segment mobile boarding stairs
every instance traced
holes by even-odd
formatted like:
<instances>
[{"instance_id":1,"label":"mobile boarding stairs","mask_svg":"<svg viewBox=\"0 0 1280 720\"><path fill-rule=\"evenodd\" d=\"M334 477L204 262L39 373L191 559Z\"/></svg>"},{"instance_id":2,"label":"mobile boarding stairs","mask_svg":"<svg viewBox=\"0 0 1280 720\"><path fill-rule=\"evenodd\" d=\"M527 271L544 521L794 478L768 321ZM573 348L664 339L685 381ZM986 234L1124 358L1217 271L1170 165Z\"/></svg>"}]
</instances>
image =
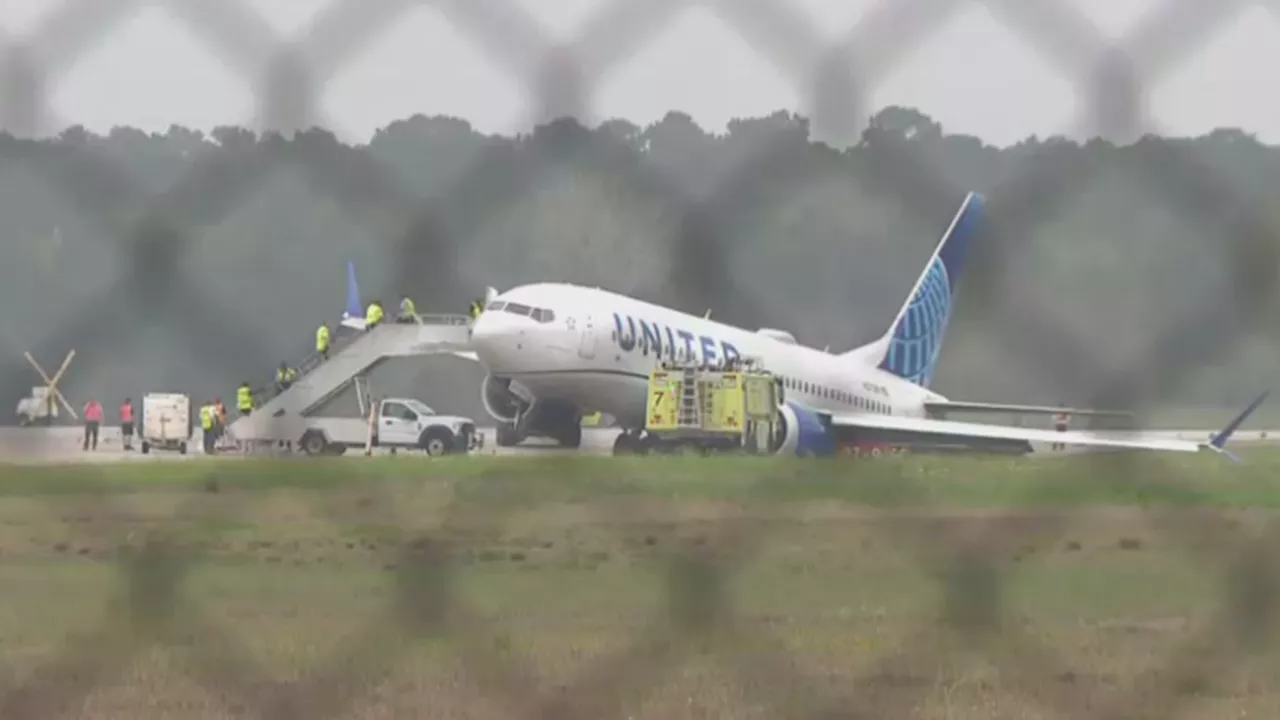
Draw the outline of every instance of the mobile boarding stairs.
<instances>
[{"instance_id":1,"label":"mobile boarding stairs","mask_svg":"<svg viewBox=\"0 0 1280 720\"><path fill-rule=\"evenodd\" d=\"M274 383L264 390L254 390L256 406L250 416L238 418L228 426L230 437L248 447L269 442L296 441L306 429L305 417L355 383L362 412L368 412L367 375L388 359L441 354L468 349L470 333L470 318L465 315L416 315L413 323L386 321L367 331L363 318L346 317L333 333L328 360L315 352L295 368L298 376L286 390L278 391Z\"/></svg>"}]
</instances>

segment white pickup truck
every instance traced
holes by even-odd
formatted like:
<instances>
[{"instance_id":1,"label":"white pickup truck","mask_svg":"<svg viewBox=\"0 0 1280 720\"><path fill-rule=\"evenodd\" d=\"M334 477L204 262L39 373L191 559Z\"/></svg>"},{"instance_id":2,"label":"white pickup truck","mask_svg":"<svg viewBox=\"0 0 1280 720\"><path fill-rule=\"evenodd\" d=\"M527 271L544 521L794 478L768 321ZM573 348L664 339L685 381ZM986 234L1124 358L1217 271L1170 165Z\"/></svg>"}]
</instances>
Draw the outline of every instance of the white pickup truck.
<instances>
[{"instance_id":1,"label":"white pickup truck","mask_svg":"<svg viewBox=\"0 0 1280 720\"><path fill-rule=\"evenodd\" d=\"M477 434L474 420L465 417L440 415L419 400L408 398L387 398L380 402L374 417L372 446L396 449L422 450L433 456L467 452L482 445L482 438ZM306 429L299 440L299 446L307 455L340 455L350 448L364 448L368 442L371 429L368 418L334 418L312 417L305 420Z\"/></svg>"}]
</instances>

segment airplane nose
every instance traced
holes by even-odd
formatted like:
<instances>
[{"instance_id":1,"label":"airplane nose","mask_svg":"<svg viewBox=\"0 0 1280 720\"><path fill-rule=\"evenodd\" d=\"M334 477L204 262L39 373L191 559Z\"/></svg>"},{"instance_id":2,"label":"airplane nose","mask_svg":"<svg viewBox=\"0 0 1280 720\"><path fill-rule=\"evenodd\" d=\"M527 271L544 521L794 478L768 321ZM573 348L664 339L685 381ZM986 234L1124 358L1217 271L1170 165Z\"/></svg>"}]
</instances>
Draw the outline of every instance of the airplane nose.
<instances>
[{"instance_id":1,"label":"airplane nose","mask_svg":"<svg viewBox=\"0 0 1280 720\"><path fill-rule=\"evenodd\" d=\"M489 313L481 313L478 317L473 320L470 332L471 341L477 345L485 344L494 339L495 333L495 323L492 317Z\"/></svg>"},{"instance_id":2,"label":"airplane nose","mask_svg":"<svg viewBox=\"0 0 1280 720\"><path fill-rule=\"evenodd\" d=\"M515 338L517 332L506 319L496 312L484 312L473 321L471 329L471 342L475 351L490 354L505 351Z\"/></svg>"}]
</instances>

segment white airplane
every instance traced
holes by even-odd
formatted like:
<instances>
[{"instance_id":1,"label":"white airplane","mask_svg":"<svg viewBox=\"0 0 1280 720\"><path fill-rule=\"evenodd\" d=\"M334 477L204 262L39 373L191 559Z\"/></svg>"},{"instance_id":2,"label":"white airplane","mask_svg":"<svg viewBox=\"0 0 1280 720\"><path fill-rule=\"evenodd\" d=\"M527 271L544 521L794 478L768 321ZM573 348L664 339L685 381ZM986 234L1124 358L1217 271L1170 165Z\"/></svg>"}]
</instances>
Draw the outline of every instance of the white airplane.
<instances>
[{"instance_id":1,"label":"white airplane","mask_svg":"<svg viewBox=\"0 0 1280 720\"><path fill-rule=\"evenodd\" d=\"M527 284L499 293L490 289L487 306L472 328L472 352L455 353L478 362L488 371L481 390L485 408L499 423L497 443L509 447L532 435L555 438L562 446L577 447L581 440L581 415L597 411L611 415L624 430L613 447L616 453L643 450L650 441L643 432L648 375L660 359L714 363L735 358L753 358L784 382L786 400L781 412L784 427L776 453L823 456L848 443L954 447L1031 453L1033 442L1104 448L1191 452L1206 450L1222 452L1230 435L1267 396L1263 393L1209 442L1202 443L1130 433L1051 430L937 419L944 412L1090 413L1076 409L951 401L929 388L952 310L956 283L971 239L975 236L985 200L979 194L969 193L887 332L874 342L837 354L800 345L790 333L774 329L747 330L600 289L560 283Z\"/></svg>"}]
</instances>

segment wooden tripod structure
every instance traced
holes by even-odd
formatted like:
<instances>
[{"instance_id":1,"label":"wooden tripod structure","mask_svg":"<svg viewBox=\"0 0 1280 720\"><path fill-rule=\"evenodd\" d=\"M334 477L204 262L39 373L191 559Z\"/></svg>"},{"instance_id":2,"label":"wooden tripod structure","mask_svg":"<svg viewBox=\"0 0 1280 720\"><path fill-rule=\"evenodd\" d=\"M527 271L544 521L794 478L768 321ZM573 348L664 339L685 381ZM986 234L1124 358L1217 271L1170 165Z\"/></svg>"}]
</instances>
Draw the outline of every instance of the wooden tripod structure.
<instances>
[{"instance_id":1,"label":"wooden tripod structure","mask_svg":"<svg viewBox=\"0 0 1280 720\"><path fill-rule=\"evenodd\" d=\"M56 386L66 371L75 355L75 350L71 349L52 379L28 352L24 352L25 359L34 367L46 384L50 395L56 398L73 419L79 420L78 414Z\"/></svg>"}]
</instances>

